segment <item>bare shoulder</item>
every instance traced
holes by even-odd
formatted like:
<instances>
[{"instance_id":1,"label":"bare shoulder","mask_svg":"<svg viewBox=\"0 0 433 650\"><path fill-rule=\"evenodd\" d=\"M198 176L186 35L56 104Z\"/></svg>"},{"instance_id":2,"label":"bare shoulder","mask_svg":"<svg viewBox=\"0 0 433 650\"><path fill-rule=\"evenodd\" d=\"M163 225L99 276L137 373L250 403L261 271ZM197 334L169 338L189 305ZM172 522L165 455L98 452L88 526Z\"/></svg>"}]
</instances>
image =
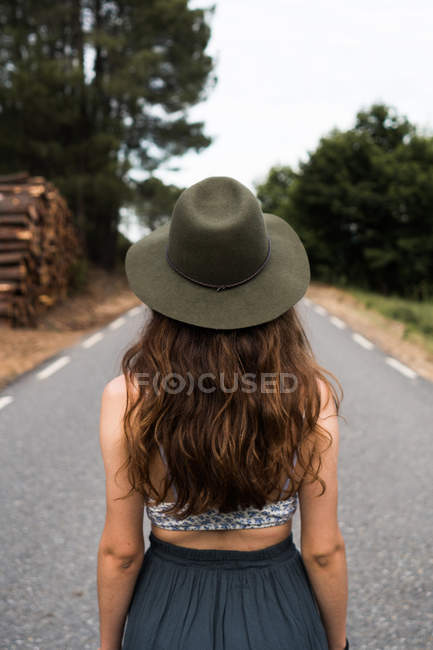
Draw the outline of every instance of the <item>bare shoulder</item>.
<instances>
[{"instance_id":1,"label":"bare shoulder","mask_svg":"<svg viewBox=\"0 0 433 650\"><path fill-rule=\"evenodd\" d=\"M317 384L319 389L320 397L321 408L320 417L322 418L327 416L336 414L336 407L334 399L331 390L329 386L322 378L318 377L317 380Z\"/></svg>"},{"instance_id":2,"label":"bare shoulder","mask_svg":"<svg viewBox=\"0 0 433 650\"><path fill-rule=\"evenodd\" d=\"M128 383L123 373L108 381L103 390L103 400L123 407L126 403L128 389L134 398L138 388L132 383Z\"/></svg>"},{"instance_id":3,"label":"bare shoulder","mask_svg":"<svg viewBox=\"0 0 433 650\"><path fill-rule=\"evenodd\" d=\"M127 390L126 381L124 375L120 374L106 383L102 394L111 400L122 400L126 399L126 394Z\"/></svg>"},{"instance_id":4,"label":"bare shoulder","mask_svg":"<svg viewBox=\"0 0 433 650\"><path fill-rule=\"evenodd\" d=\"M111 443L121 438L122 434L121 422L125 411L126 403L126 383L123 375L119 375L108 381L104 387L101 398L100 419L100 438L103 451L107 441Z\"/></svg>"},{"instance_id":5,"label":"bare shoulder","mask_svg":"<svg viewBox=\"0 0 433 650\"><path fill-rule=\"evenodd\" d=\"M128 383L123 373L106 382L101 397L101 410L100 415L101 429L101 433L104 437L111 436L122 437L122 423L127 407L128 390L130 400L135 400L136 396L136 387Z\"/></svg>"}]
</instances>

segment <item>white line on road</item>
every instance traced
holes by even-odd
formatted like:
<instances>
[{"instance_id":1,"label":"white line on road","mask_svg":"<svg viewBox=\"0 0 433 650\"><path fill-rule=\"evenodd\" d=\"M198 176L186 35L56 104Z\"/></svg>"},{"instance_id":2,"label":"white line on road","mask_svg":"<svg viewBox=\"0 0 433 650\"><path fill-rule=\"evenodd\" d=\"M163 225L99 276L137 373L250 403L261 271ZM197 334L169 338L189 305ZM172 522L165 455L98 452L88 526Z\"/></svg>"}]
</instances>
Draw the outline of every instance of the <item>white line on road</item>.
<instances>
[{"instance_id":1,"label":"white line on road","mask_svg":"<svg viewBox=\"0 0 433 650\"><path fill-rule=\"evenodd\" d=\"M346 327L346 323L337 317L335 316L331 316L330 319L331 322L337 327L341 329L347 328Z\"/></svg>"},{"instance_id":2,"label":"white line on road","mask_svg":"<svg viewBox=\"0 0 433 650\"><path fill-rule=\"evenodd\" d=\"M327 310L320 305L316 305L314 308L314 311L319 314L321 315L325 315L328 313Z\"/></svg>"},{"instance_id":3,"label":"white line on road","mask_svg":"<svg viewBox=\"0 0 433 650\"><path fill-rule=\"evenodd\" d=\"M127 320L123 317L120 317L110 323L109 328L112 329L116 329L123 325L126 321Z\"/></svg>"},{"instance_id":4,"label":"white line on road","mask_svg":"<svg viewBox=\"0 0 433 650\"><path fill-rule=\"evenodd\" d=\"M1 409L6 406L13 401L14 398L12 396L6 395L7 396L0 397L0 409Z\"/></svg>"},{"instance_id":5,"label":"white line on road","mask_svg":"<svg viewBox=\"0 0 433 650\"><path fill-rule=\"evenodd\" d=\"M37 374L37 379L44 379L48 377L58 370L60 369L70 362L70 356L63 356L58 359L42 370Z\"/></svg>"},{"instance_id":6,"label":"white line on road","mask_svg":"<svg viewBox=\"0 0 433 650\"><path fill-rule=\"evenodd\" d=\"M374 344L370 341L358 333L354 332L352 335L353 340L365 348L370 350L370 349L374 348Z\"/></svg>"},{"instance_id":7,"label":"white line on road","mask_svg":"<svg viewBox=\"0 0 433 650\"><path fill-rule=\"evenodd\" d=\"M139 306L137 306L132 308L127 312L130 317L134 316L139 313L140 313L142 308Z\"/></svg>"},{"instance_id":8,"label":"white line on road","mask_svg":"<svg viewBox=\"0 0 433 650\"><path fill-rule=\"evenodd\" d=\"M91 336L81 343L84 348L88 348L92 346L101 340L104 336L102 332L97 332Z\"/></svg>"},{"instance_id":9,"label":"white line on road","mask_svg":"<svg viewBox=\"0 0 433 650\"><path fill-rule=\"evenodd\" d=\"M386 359L386 363L387 363L394 368L406 376L410 378L414 378L417 377L417 373L407 366L402 363L396 359L391 357L387 357Z\"/></svg>"}]
</instances>

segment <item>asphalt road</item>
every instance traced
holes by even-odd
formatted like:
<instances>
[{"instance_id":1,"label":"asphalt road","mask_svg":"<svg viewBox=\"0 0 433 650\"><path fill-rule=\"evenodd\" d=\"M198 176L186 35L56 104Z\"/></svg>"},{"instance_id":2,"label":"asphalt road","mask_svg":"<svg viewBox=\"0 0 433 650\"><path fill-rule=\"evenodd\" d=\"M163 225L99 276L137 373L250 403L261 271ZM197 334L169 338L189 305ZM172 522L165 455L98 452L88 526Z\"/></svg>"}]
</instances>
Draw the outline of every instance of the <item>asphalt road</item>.
<instances>
[{"instance_id":1,"label":"asphalt road","mask_svg":"<svg viewBox=\"0 0 433 650\"><path fill-rule=\"evenodd\" d=\"M104 521L104 474L98 439L100 398L105 383L120 372L120 359L147 316L143 308L134 310L17 379L0 393L1 467L0 479L1 501L0 647L10 650L21 648L36 650L96 650L98 642L96 578L96 552ZM299 308L318 360L339 378L345 391L341 414L347 419L341 421L339 518L347 547L350 591L348 631L352 649L405 650L433 648L433 531L431 473L433 384L402 368L374 346L312 303L303 301ZM295 517L295 539L299 545L299 518ZM146 539L150 528L146 519Z\"/></svg>"}]
</instances>

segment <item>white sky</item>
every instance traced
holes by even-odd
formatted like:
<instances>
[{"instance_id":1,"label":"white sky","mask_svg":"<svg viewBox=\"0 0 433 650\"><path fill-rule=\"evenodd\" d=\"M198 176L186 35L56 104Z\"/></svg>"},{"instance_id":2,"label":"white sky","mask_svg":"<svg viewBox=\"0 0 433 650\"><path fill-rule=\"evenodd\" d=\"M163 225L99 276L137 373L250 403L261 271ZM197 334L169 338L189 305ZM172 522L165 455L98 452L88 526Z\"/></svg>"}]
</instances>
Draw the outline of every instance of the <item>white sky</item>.
<instances>
[{"instance_id":1,"label":"white sky","mask_svg":"<svg viewBox=\"0 0 433 650\"><path fill-rule=\"evenodd\" d=\"M319 138L335 126L344 129L352 126L358 109L369 107L373 102L381 101L393 106L422 129L431 129L433 122L433 91L431 67L433 59L433 3L428 0L365 0L361 2L334 0L217 0L215 12L211 20L212 38L207 51L217 58L216 73L219 81L206 100L189 111L190 120L205 120L205 133L215 137L213 144L199 154L192 152L168 162L166 167L180 167L179 172L161 168L154 174L164 181L185 187L212 175L230 175L254 190L253 183L262 181L273 164L289 164L294 166L318 145ZM189 2L191 8L210 6L211 2L195 0Z\"/></svg>"}]
</instances>

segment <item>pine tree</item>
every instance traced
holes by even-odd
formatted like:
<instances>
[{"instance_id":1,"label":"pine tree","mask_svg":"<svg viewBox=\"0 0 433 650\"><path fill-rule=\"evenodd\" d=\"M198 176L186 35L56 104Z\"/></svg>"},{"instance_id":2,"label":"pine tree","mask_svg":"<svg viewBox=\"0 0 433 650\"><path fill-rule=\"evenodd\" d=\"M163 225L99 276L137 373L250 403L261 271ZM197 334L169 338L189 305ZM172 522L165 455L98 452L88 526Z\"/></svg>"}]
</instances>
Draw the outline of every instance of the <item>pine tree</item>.
<instances>
[{"instance_id":1,"label":"pine tree","mask_svg":"<svg viewBox=\"0 0 433 650\"><path fill-rule=\"evenodd\" d=\"M191 149L199 151L211 144L211 138L204 134L204 122L189 122L187 112L189 108L205 98L216 80L213 74L213 59L205 52L210 36L208 20L214 9L189 9L187 0L63 0L55 3L44 0L0 1L0 169L3 174L25 169L34 175L43 175L56 184L67 200L85 234L90 259L110 269L115 261L119 210L125 203L133 201L133 187L129 181L128 173L132 167L153 172L164 162Z\"/></svg>"}]
</instances>

